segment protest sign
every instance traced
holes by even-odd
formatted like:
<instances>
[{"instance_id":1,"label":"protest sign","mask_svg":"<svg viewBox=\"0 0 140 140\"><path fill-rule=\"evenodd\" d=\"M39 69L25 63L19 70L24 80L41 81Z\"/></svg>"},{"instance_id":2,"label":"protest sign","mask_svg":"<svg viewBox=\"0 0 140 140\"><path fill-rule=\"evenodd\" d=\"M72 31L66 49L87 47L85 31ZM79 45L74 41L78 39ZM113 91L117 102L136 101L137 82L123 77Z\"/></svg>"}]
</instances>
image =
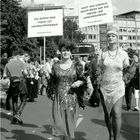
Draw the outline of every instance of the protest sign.
<instances>
[{"instance_id":1,"label":"protest sign","mask_svg":"<svg viewBox=\"0 0 140 140\"><path fill-rule=\"evenodd\" d=\"M54 10L50 10L38 11L28 12L28 37L34 37L51 36L59 36L63 35L63 10L61 9L56 9Z\"/></svg>"},{"instance_id":2,"label":"protest sign","mask_svg":"<svg viewBox=\"0 0 140 140\"><path fill-rule=\"evenodd\" d=\"M80 28L88 26L97 25L107 23L113 22L113 16L112 5L111 0L95 0L91 1L87 2L87 1L79 5L79 26Z\"/></svg>"}]
</instances>

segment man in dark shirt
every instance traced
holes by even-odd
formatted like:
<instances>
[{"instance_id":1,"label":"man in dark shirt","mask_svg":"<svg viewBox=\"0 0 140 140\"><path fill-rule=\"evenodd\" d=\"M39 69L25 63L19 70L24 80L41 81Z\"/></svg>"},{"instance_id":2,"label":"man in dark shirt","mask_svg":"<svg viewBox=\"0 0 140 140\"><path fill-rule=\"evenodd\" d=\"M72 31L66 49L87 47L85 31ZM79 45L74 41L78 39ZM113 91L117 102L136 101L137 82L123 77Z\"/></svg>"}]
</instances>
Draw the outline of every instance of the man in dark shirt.
<instances>
[{"instance_id":1,"label":"man in dark shirt","mask_svg":"<svg viewBox=\"0 0 140 140\"><path fill-rule=\"evenodd\" d=\"M12 123L16 123L16 122L20 124L22 124L23 123L20 117L21 114L26 104L27 89L26 84L26 80L25 75L27 74L26 67L25 63L24 63L18 59L17 60L18 56L17 54L13 54L13 58L6 64L4 71L4 77L9 77L10 79L10 86L8 90L8 92L7 99L12 98L13 115L13 118ZM19 106L18 105L18 97L20 97L21 102Z\"/></svg>"},{"instance_id":2,"label":"man in dark shirt","mask_svg":"<svg viewBox=\"0 0 140 140\"><path fill-rule=\"evenodd\" d=\"M98 59L98 55L96 54L93 55L95 56L90 56L91 58L90 57L91 60L88 66L86 67L88 67L91 80L91 81L93 85L94 90L92 96L91 94L91 98L89 100L90 105L93 107L98 107L99 105L100 100L99 99L99 95L98 86L96 81L97 77L96 73L98 72L96 72L97 70L98 61L97 63Z\"/></svg>"}]
</instances>

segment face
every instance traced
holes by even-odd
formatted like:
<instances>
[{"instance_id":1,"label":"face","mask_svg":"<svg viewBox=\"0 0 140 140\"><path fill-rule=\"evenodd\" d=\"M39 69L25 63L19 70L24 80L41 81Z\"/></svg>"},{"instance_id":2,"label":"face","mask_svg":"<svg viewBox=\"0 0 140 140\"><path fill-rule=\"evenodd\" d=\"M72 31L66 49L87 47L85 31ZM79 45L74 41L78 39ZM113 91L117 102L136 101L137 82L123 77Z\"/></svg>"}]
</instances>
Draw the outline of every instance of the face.
<instances>
[{"instance_id":1,"label":"face","mask_svg":"<svg viewBox=\"0 0 140 140\"><path fill-rule=\"evenodd\" d=\"M107 39L108 43L112 44L116 44L118 42L118 38L117 35L110 33L111 34L107 34Z\"/></svg>"},{"instance_id":2,"label":"face","mask_svg":"<svg viewBox=\"0 0 140 140\"><path fill-rule=\"evenodd\" d=\"M138 58L135 54L133 57L133 61L138 62Z\"/></svg>"},{"instance_id":3,"label":"face","mask_svg":"<svg viewBox=\"0 0 140 140\"><path fill-rule=\"evenodd\" d=\"M6 59L7 59L7 53L4 53L3 58Z\"/></svg>"},{"instance_id":4,"label":"face","mask_svg":"<svg viewBox=\"0 0 140 140\"><path fill-rule=\"evenodd\" d=\"M85 55L85 57L83 57L83 61L86 61L84 62L88 61L88 59Z\"/></svg>"},{"instance_id":5,"label":"face","mask_svg":"<svg viewBox=\"0 0 140 140\"><path fill-rule=\"evenodd\" d=\"M61 50L61 52L62 58L67 59L69 59L71 56L71 51L63 47Z\"/></svg>"},{"instance_id":6,"label":"face","mask_svg":"<svg viewBox=\"0 0 140 140\"><path fill-rule=\"evenodd\" d=\"M27 62L30 58L28 54L24 54L24 61Z\"/></svg>"}]
</instances>

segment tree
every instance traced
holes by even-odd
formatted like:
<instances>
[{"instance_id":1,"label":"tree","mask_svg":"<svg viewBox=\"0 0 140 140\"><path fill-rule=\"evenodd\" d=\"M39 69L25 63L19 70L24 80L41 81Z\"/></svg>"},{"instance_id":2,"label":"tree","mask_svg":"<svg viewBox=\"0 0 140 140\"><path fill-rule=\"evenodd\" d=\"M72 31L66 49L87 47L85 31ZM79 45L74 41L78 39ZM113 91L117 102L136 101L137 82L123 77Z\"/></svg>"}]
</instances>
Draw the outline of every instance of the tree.
<instances>
[{"instance_id":1,"label":"tree","mask_svg":"<svg viewBox=\"0 0 140 140\"><path fill-rule=\"evenodd\" d=\"M13 54L11 53L16 50L23 50L28 52L32 52L32 50L37 48L37 42L36 38L28 39L27 36L27 14L26 9L25 9L22 7L20 5L16 0L1 0L1 31L0 29L1 37L1 41L0 48L2 53L5 52L7 52L9 56Z\"/></svg>"},{"instance_id":2,"label":"tree","mask_svg":"<svg viewBox=\"0 0 140 140\"><path fill-rule=\"evenodd\" d=\"M126 50L131 60L133 57L133 55L137 55L138 56L137 52L135 52L137 51L130 48L129 48Z\"/></svg>"},{"instance_id":3,"label":"tree","mask_svg":"<svg viewBox=\"0 0 140 140\"><path fill-rule=\"evenodd\" d=\"M82 32L78 30L78 26L76 22L71 20L68 20L64 21L64 27L63 25L64 31L64 38L68 39L76 43L83 43L81 42L85 39L85 35L81 33Z\"/></svg>"}]
</instances>

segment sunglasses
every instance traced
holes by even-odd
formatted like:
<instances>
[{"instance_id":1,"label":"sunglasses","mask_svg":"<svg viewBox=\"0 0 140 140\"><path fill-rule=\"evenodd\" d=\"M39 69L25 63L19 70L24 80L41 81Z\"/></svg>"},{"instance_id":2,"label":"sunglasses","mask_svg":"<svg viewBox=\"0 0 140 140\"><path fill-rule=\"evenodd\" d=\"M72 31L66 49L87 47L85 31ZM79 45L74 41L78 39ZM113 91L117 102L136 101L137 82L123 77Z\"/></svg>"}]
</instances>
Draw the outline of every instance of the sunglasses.
<instances>
[{"instance_id":1,"label":"sunglasses","mask_svg":"<svg viewBox=\"0 0 140 140\"><path fill-rule=\"evenodd\" d=\"M110 37L116 37L116 35L114 34L107 34L108 39Z\"/></svg>"}]
</instances>

